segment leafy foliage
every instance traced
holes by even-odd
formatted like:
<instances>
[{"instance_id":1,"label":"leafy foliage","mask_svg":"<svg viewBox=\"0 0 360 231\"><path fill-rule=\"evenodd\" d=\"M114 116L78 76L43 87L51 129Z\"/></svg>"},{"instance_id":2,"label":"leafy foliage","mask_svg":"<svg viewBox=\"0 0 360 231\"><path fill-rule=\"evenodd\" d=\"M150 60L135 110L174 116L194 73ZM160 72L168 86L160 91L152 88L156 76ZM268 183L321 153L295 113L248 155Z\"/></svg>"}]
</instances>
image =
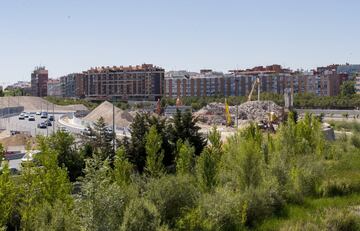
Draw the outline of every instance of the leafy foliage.
<instances>
[{"instance_id":1,"label":"leafy foliage","mask_svg":"<svg viewBox=\"0 0 360 231\"><path fill-rule=\"evenodd\" d=\"M5 161L0 176L0 227L9 230L188 230L299 230L305 228L311 230L358 230L358 219L351 210L355 210L360 202L360 164L358 139L346 135L333 142L326 141L322 135L319 119L308 115L297 121L291 114L285 123L281 125L275 134L264 133L254 124L245 127L223 142L219 131L214 127L207 136L208 143L200 134L194 118L179 113L173 120L166 120L144 114L137 116L132 127L132 136L130 140L122 140L121 145L114 154L111 140L101 131L105 131L104 123L100 120L96 127L98 137L92 142L78 147L71 134L57 133L48 138L38 136L37 145L41 153L35 156L35 161L25 163L20 175L12 176ZM323 206L327 203L334 202L345 200L341 206ZM290 223L282 222L291 217L303 217ZM266 226L266 221L276 221L275 225L270 223ZM317 210L319 204L323 204L322 210ZM302 209L304 214L295 214Z\"/></svg>"}]
</instances>

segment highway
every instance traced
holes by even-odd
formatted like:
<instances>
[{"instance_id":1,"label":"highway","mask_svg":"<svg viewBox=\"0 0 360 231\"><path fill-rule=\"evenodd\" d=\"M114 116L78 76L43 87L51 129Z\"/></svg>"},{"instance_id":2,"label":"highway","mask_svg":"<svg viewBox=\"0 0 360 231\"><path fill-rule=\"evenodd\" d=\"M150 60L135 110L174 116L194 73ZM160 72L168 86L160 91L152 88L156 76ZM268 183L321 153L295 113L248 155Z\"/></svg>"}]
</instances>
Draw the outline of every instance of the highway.
<instances>
[{"instance_id":1,"label":"highway","mask_svg":"<svg viewBox=\"0 0 360 231\"><path fill-rule=\"evenodd\" d=\"M29 132L32 136L41 135L49 135L55 132L60 128L58 127L62 127L58 120L64 114L54 114L55 119L56 120L52 122L54 126L48 126L47 128L43 129L38 128L37 125L41 122L45 121L47 119L42 119L41 120L40 115L31 114L35 116L35 121L29 121L27 117L23 120L18 120L18 115L7 118L1 118L0 121L0 127L9 130L11 130ZM65 127L71 132L76 134L81 132L79 131L81 130L70 127ZM48 116L52 115L50 112Z\"/></svg>"}]
</instances>

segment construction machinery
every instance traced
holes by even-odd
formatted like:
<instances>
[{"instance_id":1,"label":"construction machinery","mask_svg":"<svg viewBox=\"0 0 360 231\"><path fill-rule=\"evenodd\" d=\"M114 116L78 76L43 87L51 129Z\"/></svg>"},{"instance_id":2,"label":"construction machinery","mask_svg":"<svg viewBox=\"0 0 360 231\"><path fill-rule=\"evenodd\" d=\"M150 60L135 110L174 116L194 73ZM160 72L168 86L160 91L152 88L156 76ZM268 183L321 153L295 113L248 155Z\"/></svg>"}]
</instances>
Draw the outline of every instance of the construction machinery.
<instances>
[{"instance_id":1,"label":"construction machinery","mask_svg":"<svg viewBox=\"0 0 360 231\"><path fill-rule=\"evenodd\" d=\"M257 89L258 95L258 99L256 100L260 101L260 79L257 77L253 83L252 86L251 90L248 96L248 101L251 101L253 92L256 86L258 87L258 91Z\"/></svg>"}]
</instances>

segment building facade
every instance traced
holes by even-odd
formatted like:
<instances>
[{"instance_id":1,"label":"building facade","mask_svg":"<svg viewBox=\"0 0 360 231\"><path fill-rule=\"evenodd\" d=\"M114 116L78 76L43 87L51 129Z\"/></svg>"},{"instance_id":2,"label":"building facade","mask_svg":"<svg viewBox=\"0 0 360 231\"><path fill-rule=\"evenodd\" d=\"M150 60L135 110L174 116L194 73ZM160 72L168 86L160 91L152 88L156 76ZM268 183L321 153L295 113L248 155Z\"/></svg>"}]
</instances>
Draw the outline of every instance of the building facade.
<instances>
[{"instance_id":1,"label":"building facade","mask_svg":"<svg viewBox=\"0 0 360 231\"><path fill-rule=\"evenodd\" d=\"M47 85L47 95L50 96L61 97L62 95L62 90L61 83L59 79L49 79Z\"/></svg>"},{"instance_id":2,"label":"building facade","mask_svg":"<svg viewBox=\"0 0 360 231\"><path fill-rule=\"evenodd\" d=\"M84 78L84 89L85 97L89 99L113 99L115 98L121 100L157 100L163 96L164 76L165 72L164 69L155 66L151 64L144 64L142 65L123 67L124 66L102 67L92 68L87 71L83 72Z\"/></svg>"},{"instance_id":3,"label":"building facade","mask_svg":"<svg viewBox=\"0 0 360 231\"><path fill-rule=\"evenodd\" d=\"M195 74L193 73L189 74L184 71L166 73L164 90L166 96L174 98L183 97L229 96L246 96L250 93L255 80L259 79L261 92L266 92L280 94L284 94L285 89L289 88L293 93L298 94L312 93L318 96L331 96L339 94L340 86L347 78L338 74L334 71L327 70L302 72L293 72L287 69L282 69L281 66L275 65L266 67L257 67L253 69L243 70L232 70L227 74L216 72L209 70Z\"/></svg>"},{"instance_id":4,"label":"building facade","mask_svg":"<svg viewBox=\"0 0 360 231\"><path fill-rule=\"evenodd\" d=\"M45 67L36 67L34 71L32 72L31 77L31 95L34 96L42 97L47 96L47 90L48 74L48 70L45 69Z\"/></svg>"},{"instance_id":5,"label":"building facade","mask_svg":"<svg viewBox=\"0 0 360 231\"><path fill-rule=\"evenodd\" d=\"M84 98L85 96L84 83L84 74L80 73L73 73L62 77L60 79L62 91L62 95L63 97L74 98Z\"/></svg>"}]
</instances>

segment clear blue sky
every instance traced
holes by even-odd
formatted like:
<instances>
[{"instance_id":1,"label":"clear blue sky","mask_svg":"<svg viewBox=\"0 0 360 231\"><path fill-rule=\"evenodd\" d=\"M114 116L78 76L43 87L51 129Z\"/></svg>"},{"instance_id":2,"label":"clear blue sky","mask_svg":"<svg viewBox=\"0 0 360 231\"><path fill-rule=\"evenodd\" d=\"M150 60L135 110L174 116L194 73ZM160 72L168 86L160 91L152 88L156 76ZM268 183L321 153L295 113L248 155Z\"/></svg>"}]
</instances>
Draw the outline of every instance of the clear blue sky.
<instances>
[{"instance_id":1,"label":"clear blue sky","mask_svg":"<svg viewBox=\"0 0 360 231\"><path fill-rule=\"evenodd\" d=\"M169 70L182 69L197 71L201 68L211 68L220 72L235 68L246 68L258 65L278 64L295 69L302 68L306 69L333 63L360 63L360 1L356 0L211 0L131 0L125 1L91 0L0 0L0 82L13 82L17 80L29 80L31 72L36 65L45 65L49 70L50 77L58 77L67 73L83 71L93 66L122 65L153 63Z\"/></svg>"}]
</instances>

